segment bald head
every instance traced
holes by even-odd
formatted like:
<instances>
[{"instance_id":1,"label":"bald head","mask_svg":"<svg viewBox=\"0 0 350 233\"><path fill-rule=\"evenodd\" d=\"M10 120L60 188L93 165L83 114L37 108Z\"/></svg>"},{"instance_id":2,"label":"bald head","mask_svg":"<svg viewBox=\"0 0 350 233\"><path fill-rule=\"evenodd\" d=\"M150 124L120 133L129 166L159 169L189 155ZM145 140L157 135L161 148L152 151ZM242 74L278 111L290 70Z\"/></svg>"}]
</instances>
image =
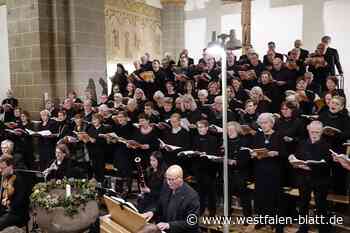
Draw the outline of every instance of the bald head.
<instances>
[{"instance_id":1,"label":"bald head","mask_svg":"<svg viewBox=\"0 0 350 233\"><path fill-rule=\"evenodd\" d=\"M174 191L183 185L183 171L181 167L177 165L173 165L169 167L166 172L166 178L169 188L173 190Z\"/></svg>"}]
</instances>

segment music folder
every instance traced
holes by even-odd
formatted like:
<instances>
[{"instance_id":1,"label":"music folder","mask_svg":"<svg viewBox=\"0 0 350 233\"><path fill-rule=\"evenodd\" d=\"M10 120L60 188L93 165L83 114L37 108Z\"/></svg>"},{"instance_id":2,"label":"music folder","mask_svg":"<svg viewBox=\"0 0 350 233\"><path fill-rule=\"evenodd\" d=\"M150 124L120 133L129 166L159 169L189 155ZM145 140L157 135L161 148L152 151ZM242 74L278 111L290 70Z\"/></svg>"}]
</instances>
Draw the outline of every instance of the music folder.
<instances>
[{"instance_id":1,"label":"music folder","mask_svg":"<svg viewBox=\"0 0 350 233\"><path fill-rule=\"evenodd\" d=\"M109 197L105 195L104 198L106 205L110 215L110 218L116 223L125 229L130 232L136 232L142 227L146 224L146 220L143 218L141 214L139 214L133 206L129 206L128 202L125 202L124 200L112 197Z\"/></svg>"}]
</instances>

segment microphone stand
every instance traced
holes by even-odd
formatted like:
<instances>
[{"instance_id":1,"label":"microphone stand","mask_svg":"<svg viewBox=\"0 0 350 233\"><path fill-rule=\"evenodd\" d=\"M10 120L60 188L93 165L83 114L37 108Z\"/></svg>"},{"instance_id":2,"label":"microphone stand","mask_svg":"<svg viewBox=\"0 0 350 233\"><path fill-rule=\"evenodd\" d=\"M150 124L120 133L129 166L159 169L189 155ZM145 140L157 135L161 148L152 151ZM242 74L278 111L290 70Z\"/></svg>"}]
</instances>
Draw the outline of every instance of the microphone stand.
<instances>
[{"instance_id":1,"label":"microphone stand","mask_svg":"<svg viewBox=\"0 0 350 233\"><path fill-rule=\"evenodd\" d=\"M46 177L43 173L43 172L37 170L23 169L14 169L15 172L31 173L33 174L40 175L37 177L43 177L44 179L45 184L46 182ZM37 223L36 218L37 214L38 213L34 212L31 214L33 215L33 219L32 228L30 232L31 233L40 233L41 231Z\"/></svg>"},{"instance_id":2,"label":"microphone stand","mask_svg":"<svg viewBox=\"0 0 350 233\"><path fill-rule=\"evenodd\" d=\"M45 184L47 180L45 179L47 178L44 174L43 172L37 170L21 169L14 169L15 172L31 173L38 175L36 176L38 177L43 177L44 179Z\"/></svg>"}]
</instances>

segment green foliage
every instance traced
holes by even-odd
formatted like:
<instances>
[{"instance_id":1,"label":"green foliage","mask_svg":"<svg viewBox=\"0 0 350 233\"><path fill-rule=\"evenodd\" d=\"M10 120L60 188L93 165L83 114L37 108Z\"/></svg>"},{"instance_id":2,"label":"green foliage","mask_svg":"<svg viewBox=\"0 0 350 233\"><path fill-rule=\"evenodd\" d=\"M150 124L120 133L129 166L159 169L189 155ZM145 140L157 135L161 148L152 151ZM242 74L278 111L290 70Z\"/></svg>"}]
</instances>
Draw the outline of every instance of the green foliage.
<instances>
[{"instance_id":1,"label":"green foliage","mask_svg":"<svg viewBox=\"0 0 350 233\"><path fill-rule=\"evenodd\" d=\"M72 217L77 214L80 207L85 207L86 203L92 200L96 200L97 193L95 189L95 184L84 179L65 179L61 180L54 180L44 183L39 183L34 186L33 191L31 195L31 203L34 208L40 207L45 209L49 211L49 210L53 208L60 207L64 208L65 215ZM68 184L71 186L71 197L66 197L65 189ZM61 195L52 191L54 190L64 190Z\"/></svg>"}]
</instances>

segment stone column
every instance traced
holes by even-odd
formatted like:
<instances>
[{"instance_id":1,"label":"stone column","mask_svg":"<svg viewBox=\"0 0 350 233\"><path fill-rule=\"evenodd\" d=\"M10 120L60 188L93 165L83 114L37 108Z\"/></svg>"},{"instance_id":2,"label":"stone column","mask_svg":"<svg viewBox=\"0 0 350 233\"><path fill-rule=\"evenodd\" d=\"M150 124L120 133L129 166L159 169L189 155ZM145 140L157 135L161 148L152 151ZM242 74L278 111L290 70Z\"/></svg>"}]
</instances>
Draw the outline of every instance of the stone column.
<instances>
[{"instance_id":1,"label":"stone column","mask_svg":"<svg viewBox=\"0 0 350 233\"><path fill-rule=\"evenodd\" d=\"M241 11L242 12L241 15L242 33L242 47L243 53L248 52L246 51L245 50L246 46L251 45L251 0L242 0Z\"/></svg>"},{"instance_id":2,"label":"stone column","mask_svg":"<svg viewBox=\"0 0 350 233\"><path fill-rule=\"evenodd\" d=\"M22 107L34 114L43 104L44 93L49 91L51 87L48 70L50 69L50 65L48 63L48 50L41 50L41 42L44 35L40 33L39 12L40 7L37 1L23 1L7 0L8 18L9 47L10 61L11 87L13 90L15 95L19 100Z\"/></svg>"},{"instance_id":3,"label":"stone column","mask_svg":"<svg viewBox=\"0 0 350 233\"><path fill-rule=\"evenodd\" d=\"M181 50L185 48L184 39L185 35L184 26L185 15L184 8L186 0L161 0L162 7L161 14L161 19L162 41L162 49L163 53L167 52L171 53L173 58L178 59L179 54Z\"/></svg>"},{"instance_id":4,"label":"stone column","mask_svg":"<svg viewBox=\"0 0 350 233\"><path fill-rule=\"evenodd\" d=\"M70 68L69 66L70 77L68 80L68 90L75 90L80 96L83 95L90 78L93 80L97 89L97 95L100 96L102 88L98 81L101 78L107 82L106 61L105 32L105 4L104 0L69 0L70 24L70 36L69 40L70 48Z\"/></svg>"},{"instance_id":5,"label":"stone column","mask_svg":"<svg viewBox=\"0 0 350 233\"><path fill-rule=\"evenodd\" d=\"M63 0L21 0L7 0L8 16L9 43L10 59L11 86L23 109L30 111L34 116L38 116L38 111L42 109L44 104L44 95L50 99L60 101L66 96L69 90L75 90L82 96L88 83L88 79L92 78L96 81L104 75L106 66L104 34L104 1L96 0L81 0L77 1Z\"/></svg>"}]
</instances>

